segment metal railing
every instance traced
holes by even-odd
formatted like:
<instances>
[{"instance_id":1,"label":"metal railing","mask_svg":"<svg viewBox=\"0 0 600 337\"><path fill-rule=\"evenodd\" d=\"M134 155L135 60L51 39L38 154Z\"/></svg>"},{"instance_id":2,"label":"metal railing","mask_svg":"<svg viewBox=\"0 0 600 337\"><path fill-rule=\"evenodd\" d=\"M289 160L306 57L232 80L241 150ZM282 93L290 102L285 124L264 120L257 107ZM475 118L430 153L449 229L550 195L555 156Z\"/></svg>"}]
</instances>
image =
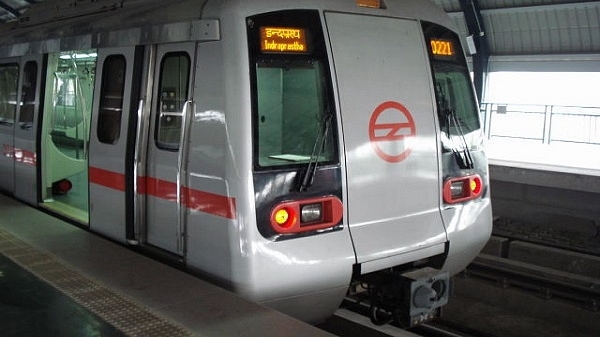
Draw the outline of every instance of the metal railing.
<instances>
[{"instance_id":1,"label":"metal railing","mask_svg":"<svg viewBox=\"0 0 600 337\"><path fill-rule=\"evenodd\" d=\"M600 107L584 107L549 105L500 104L496 103L482 103L480 107L485 131L488 139L499 138L510 138L536 141L546 144L559 142L600 145Z\"/></svg>"}]
</instances>

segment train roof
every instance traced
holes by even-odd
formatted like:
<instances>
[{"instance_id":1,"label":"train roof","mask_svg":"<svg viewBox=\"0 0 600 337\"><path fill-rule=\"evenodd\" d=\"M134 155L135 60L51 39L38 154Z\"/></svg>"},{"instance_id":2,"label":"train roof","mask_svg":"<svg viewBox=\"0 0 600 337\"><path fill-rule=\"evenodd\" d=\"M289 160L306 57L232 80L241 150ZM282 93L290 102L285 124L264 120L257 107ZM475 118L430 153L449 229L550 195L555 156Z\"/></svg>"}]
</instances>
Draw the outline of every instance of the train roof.
<instances>
[{"instance_id":1,"label":"train roof","mask_svg":"<svg viewBox=\"0 0 600 337\"><path fill-rule=\"evenodd\" d=\"M199 40L219 40L221 32L220 21L225 17L245 17L259 13L289 9L314 9L360 13L372 15L398 17L435 22L453 29L453 23L447 15L430 0L380 0L385 9L367 8L357 5L361 0L250 0L174 0L166 2L162 0L99 0L86 2L61 0L42 2L31 6L30 10L17 21L0 25L0 57L6 57L66 50L94 48L99 47ZM378 1L362 1L372 3Z\"/></svg>"}]
</instances>

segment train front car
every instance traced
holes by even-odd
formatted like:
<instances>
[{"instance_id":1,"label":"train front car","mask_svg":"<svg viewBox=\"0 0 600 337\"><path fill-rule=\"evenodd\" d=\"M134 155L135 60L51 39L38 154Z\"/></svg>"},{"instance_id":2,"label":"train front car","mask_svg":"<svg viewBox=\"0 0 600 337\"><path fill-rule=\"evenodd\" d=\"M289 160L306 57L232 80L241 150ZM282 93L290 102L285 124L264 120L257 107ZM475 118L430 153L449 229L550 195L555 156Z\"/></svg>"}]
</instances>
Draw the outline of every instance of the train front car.
<instances>
[{"instance_id":1,"label":"train front car","mask_svg":"<svg viewBox=\"0 0 600 337\"><path fill-rule=\"evenodd\" d=\"M489 239L492 221L487 166L478 111L461 45L450 18L430 0L190 0L169 2L168 12L162 0L136 2L89 16L83 8L47 17L43 7L30 11L31 17L0 32L0 141L4 150L0 160L0 190L28 202L69 216L67 209L78 208L73 217L93 231L127 244L138 245L210 278L240 294L308 322L320 322L332 314L347 294L370 297L372 320L379 323L394 319L409 327L435 315L448 300L449 277L465 268ZM58 181L76 175L80 194L52 188ZM75 110L82 115L60 125L53 120ZM67 208L56 209L60 197Z\"/></svg>"},{"instance_id":2,"label":"train front car","mask_svg":"<svg viewBox=\"0 0 600 337\"><path fill-rule=\"evenodd\" d=\"M381 323L393 318L408 327L433 317L448 300L449 278L467 265L488 240L491 230L491 217L486 158L481 146L483 139L476 103L460 43L449 18L429 1L379 1L340 0L327 2L305 1L254 2L250 11L246 5L234 6L244 13L247 44L244 51L232 44L229 57L249 56L251 113L241 118L240 134L252 135L252 144L239 142L240 149L253 151L251 163L237 162L236 169L247 165L253 176L247 184L252 187L248 202L239 197L238 213L256 211L255 225L252 218L240 219L239 232L238 253L232 248L232 285L242 294L306 321L316 322L330 315L341 302L348 288L369 296L373 321Z\"/></svg>"}]
</instances>

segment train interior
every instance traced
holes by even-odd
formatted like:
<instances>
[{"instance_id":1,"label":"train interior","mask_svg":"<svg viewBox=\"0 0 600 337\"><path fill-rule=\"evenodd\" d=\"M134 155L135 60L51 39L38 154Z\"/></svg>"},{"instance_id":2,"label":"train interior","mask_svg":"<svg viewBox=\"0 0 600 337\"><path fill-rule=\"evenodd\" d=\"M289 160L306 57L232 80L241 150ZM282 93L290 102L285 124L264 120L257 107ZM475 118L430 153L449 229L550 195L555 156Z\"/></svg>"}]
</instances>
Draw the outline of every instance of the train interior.
<instances>
[{"instance_id":1,"label":"train interior","mask_svg":"<svg viewBox=\"0 0 600 337\"><path fill-rule=\"evenodd\" d=\"M41 181L42 205L56 212L85 224L89 223L89 212L88 155L91 113L93 96L97 53L93 50L80 50L49 54L45 88L45 97L43 109L44 115L41 134L41 155L43 167Z\"/></svg>"}]
</instances>

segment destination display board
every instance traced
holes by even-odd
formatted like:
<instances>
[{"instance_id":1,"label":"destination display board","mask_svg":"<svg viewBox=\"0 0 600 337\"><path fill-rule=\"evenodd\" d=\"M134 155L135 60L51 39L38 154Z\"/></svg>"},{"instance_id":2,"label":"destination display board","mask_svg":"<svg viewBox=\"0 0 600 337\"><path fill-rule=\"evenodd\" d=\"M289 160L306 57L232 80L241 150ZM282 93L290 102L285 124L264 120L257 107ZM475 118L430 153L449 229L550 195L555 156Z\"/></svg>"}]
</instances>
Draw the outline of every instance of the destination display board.
<instances>
[{"instance_id":1,"label":"destination display board","mask_svg":"<svg viewBox=\"0 0 600 337\"><path fill-rule=\"evenodd\" d=\"M260 27L261 51L264 53L280 53L285 54L290 53L301 54L308 53L309 47L308 49L306 34L306 30L302 28L284 27Z\"/></svg>"}]
</instances>

